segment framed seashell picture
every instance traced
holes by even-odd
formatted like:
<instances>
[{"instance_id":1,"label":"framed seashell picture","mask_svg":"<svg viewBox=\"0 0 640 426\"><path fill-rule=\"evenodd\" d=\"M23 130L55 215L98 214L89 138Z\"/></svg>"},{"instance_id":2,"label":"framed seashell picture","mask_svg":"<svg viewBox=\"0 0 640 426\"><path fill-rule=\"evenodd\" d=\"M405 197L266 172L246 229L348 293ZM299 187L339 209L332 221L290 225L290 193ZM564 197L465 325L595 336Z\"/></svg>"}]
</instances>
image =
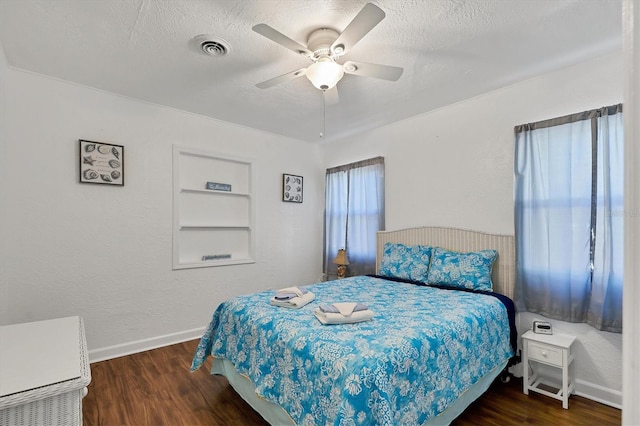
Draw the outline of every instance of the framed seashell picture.
<instances>
[{"instance_id":1,"label":"framed seashell picture","mask_svg":"<svg viewBox=\"0 0 640 426\"><path fill-rule=\"evenodd\" d=\"M83 183L102 184L124 186L124 146L85 140L79 140L79 182Z\"/></svg>"},{"instance_id":2,"label":"framed seashell picture","mask_svg":"<svg viewBox=\"0 0 640 426\"><path fill-rule=\"evenodd\" d=\"M303 203L303 177L289 174L283 174L283 201L286 202Z\"/></svg>"}]
</instances>

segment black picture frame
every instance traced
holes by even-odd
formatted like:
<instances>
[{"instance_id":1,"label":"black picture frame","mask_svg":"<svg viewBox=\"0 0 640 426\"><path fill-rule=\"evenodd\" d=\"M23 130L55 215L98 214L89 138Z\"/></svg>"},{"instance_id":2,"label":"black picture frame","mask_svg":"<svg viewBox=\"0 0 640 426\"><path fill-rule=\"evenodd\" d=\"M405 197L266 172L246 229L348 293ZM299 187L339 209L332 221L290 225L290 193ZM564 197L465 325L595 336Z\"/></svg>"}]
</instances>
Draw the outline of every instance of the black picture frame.
<instances>
[{"instance_id":1,"label":"black picture frame","mask_svg":"<svg viewBox=\"0 0 640 426\"><path fill-rule=\"evenodd\" d=\"M303 201L303 177L301 176L289 174L283 174L282 185L282 197L283 202L302 203Z\"/></svg>"},{"instance_id":2,"label":"black picture frame","mask_svg":"<svg viewBox=\"0 0 640 426\"><path fill-rule=\"evenodd\" d=\"M124 186L124 146L86 140L79 140L79 183L100 184L119 186Z\"/></svg>"}]
</instances>

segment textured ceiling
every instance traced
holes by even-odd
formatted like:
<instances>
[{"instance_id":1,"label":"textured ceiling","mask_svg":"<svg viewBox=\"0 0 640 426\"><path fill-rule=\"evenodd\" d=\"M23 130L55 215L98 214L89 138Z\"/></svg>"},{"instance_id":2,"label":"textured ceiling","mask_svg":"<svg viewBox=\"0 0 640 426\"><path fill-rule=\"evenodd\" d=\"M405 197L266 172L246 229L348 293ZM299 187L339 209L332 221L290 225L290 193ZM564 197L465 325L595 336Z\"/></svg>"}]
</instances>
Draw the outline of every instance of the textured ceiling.
<instances>
[{"instance_id":1,"label":"textured ceiling","mask_svg":"<svg viewBox=\"0 0 640 426\"><path fill-rule=\"evenodd\" d=\"M0 0L0 40L9 66L258 129L318 143L324 125L326 141L352 135L422 113L621 48L621 0L373 0L387 16L341 59L404 67L404 73L397 82L347 75L338 83L340 103L323 107L322 93L303 77L263 90L254 84L309 65L310 61L250 30L255 24L265 23L305 46L307 35L316 28L331 27L341 32L365 5L365 1L341 0ZM227 40L231 46L231 54L216 58L203 54L191 40L202 34L212 34Z\"/></svg>"}]
</instances>

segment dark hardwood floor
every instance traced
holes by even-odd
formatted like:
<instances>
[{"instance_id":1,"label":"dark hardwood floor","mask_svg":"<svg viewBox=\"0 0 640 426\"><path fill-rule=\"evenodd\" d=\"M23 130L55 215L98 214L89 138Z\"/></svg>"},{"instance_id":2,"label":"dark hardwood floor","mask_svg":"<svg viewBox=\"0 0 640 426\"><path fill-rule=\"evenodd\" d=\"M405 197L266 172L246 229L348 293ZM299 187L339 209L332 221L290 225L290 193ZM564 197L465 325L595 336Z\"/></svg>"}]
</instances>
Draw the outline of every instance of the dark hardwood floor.
<instances>
[{"instance_id":1,"label":"dark hardwood floor","mask_svg":"<svg viewBox=\"0 0 640 426\"><path fill-rule=\"evenodd\" d=\"M236 394L225 378L208 374L211 364L210 360L198 371L190 374L189 369L197 341L191 341L150 351L91 364L92 379L88 394L83 401L84 425L129 425L268 425L265 421ZM495 425L503 426L528 424L535 425L621 425L621 411L577 396L571 396L568 410L562 409L560 402L538 394L523 395L521 379L514 379L506 384L497 382L452 424L458 426Z\"/></svg>"}]
</instances>

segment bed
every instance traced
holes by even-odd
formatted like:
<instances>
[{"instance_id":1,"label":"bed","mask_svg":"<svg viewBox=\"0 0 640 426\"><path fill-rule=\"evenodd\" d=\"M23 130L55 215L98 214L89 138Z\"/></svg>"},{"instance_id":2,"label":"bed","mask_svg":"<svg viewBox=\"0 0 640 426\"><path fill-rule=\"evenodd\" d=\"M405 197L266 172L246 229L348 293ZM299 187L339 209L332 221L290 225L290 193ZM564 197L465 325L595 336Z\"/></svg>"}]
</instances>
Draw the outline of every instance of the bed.
<instances>
[{"instance_id":1,"label":"bed","mask_svg":"<svg viewBox=\"0 0 640 426\"><path fill-rule=\"evenodd\" d=\"M423 227L377 233L376 275L355 277L303 286L315 295L315 300L299 309L276 307L269 303L274 290L235 297L224 302L216 309L193 359L192 370L198 369L209 355L213 357L212 374L224 375L237 392L271 424L411 425L448 424L485 391L505 369L514 355L516 336L512 296L515 277L515 254L513 237L451 228ZM375 313L372 320L349 324L323 325L312 313L321 303L359 301ZM471 280L466 272L471 262L475 276Z\"/></svg>"}]
</instances>

